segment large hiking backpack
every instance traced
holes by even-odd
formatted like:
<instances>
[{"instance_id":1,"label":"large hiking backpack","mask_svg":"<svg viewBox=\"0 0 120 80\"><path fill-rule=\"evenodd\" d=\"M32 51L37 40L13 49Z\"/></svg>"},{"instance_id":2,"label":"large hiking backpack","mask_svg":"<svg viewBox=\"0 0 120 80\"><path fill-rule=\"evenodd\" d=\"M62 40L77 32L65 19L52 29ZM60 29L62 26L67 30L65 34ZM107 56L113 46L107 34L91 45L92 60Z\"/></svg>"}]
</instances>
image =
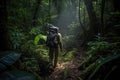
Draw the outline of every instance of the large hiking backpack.
<instances>
[{"instance_id":1,"label":"large hiking backpack","mask_svg":"<svg viewBox=\"0 0 120 80\"><path fill-rule=\"evenodd\" d=\"M46 43L48 47L57 47L59 43L59 41L58 28L56 27L50 27L49 30L49 34L48 34Z\"/></svg>"}]
</instances>

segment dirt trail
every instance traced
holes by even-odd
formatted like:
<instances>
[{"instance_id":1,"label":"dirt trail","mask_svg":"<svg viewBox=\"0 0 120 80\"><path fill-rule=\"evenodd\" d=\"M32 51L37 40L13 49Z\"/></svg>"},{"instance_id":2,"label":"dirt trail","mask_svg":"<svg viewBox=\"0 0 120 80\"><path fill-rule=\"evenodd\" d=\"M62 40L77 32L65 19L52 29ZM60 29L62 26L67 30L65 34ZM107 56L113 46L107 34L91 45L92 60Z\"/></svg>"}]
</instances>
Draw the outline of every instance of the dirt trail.
<instances>
[{"instance_id":1,"label":"dirt trail","mask_svg":"<svg viewBox=\"0 0 120 80\"><path fill-rule=\"evenodd\" d=\"M76 53L75 56L75 58L69 61L65 62L59 62L57 67L55 69L53 73L49 76L47 80L79 80L79 74L80 72L78 70L79 64L80 66L81 58L81 54L80 53Z\"/></svg>"}]
</instances>

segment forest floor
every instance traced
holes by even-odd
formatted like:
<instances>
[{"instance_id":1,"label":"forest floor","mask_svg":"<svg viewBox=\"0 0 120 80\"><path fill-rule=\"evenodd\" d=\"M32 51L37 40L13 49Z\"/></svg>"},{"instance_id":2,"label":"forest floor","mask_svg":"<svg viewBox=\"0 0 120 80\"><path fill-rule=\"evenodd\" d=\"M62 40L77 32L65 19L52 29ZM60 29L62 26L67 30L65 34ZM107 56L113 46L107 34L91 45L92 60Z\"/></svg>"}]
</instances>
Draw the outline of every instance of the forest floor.
<instances>
[{"instance_id":1,"label":"forest floor","mask_svg":"<svg viewBox=\"0 0 120 80\"><path fill-rule=\"evenodd\" d=\"M60 61L59 61L57 66L54 70L53 73L45 80L80 80L79 74L80 76L80 70L79 72L78 68L82 60L82 52L76 52L73 59L70 60L66 62Z\"/></svg>"}]
</instances>

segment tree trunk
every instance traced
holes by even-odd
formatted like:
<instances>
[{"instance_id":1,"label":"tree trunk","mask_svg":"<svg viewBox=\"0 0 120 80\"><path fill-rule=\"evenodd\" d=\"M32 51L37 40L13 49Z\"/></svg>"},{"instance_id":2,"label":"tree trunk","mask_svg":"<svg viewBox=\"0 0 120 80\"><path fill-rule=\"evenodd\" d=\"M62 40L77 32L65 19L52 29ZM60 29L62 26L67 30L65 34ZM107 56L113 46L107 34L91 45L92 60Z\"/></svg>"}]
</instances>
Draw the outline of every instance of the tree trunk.
<instances>
[{"instance_id":1,"label":"tree trunk","mask_svg":"<svg viewBox=\"0 0 120 80\"><path fill-rule=\"evenodd\" d=\"M120 0L113 0L114 10L115 11L119 11L120 13Z\"/></svg>"},{"instance_id":2,"label":"tree trunk","mask_svg":"<svg viewBox=\"0 0 120 80\"><path fill-rule=\"evenodd\" d=\"M58 16L61 12L62 6L62 0L52 0L52 1L54 4L56 8Z\"/></svg>"},{"instance_id":3,"label":"tree trunk","mask_svg":"<svg viewBox=\"0 0 120 80\"><path fill-rule=\"evenodd\" d=\"M87 31L84 26L81 20L81 16L80 7L81 0L79 0L79 9L78 13L79 11L78 16L79 14L79 19L80 27L82 28L83 32L82 36L84 33L84 38L81 44L81 46L83 46L87 39Z\"/></svg>"},{"instance_id":4,"label":"tree trunk","mask_svg":"<svg viewBox=\"0 0 120 80\"><path fill-rule=\"evenodd\" d=\"M89 29L91 34L95 34L98 33L98 28L96 15L94 11L93 4L92 5L92 0L84 0L84 2L86 6L87 11L89 16L90 24L90 29Z\"/></svg>"},{"instance_id":5,"label":"tree trunk","mask_svg":"<svg viewBox=\"0 0 120 80\"><path fill-rule=\"evenodd\" d=\"M102 0L101 5L101 34L104 35L104 12L105 4L105 0Z\"/></svg>"},{"instance_id":6,"label":"tree trunk","mask_svg":"<svg viewBox=\"0 0 120 80\"><path fill-rule=\"evenodd\" d=\"M36 0L36 4L35 9L33 16L33 26L36 26L37 22L37 18L39 9L39 5L40 5L42 0Z\"/></svg>"},{"instance_id":7,"label":"tree trunk","mask_svg":"<svg viewBox=\"0 0 120 80\"><path fill-rule=\"evenodd\" d=\"M7 0L0 0L0 51L4 51L9 50L11 49L11 45L10 38L8 34L7 21Z\"/></svg>"}]
</instances>

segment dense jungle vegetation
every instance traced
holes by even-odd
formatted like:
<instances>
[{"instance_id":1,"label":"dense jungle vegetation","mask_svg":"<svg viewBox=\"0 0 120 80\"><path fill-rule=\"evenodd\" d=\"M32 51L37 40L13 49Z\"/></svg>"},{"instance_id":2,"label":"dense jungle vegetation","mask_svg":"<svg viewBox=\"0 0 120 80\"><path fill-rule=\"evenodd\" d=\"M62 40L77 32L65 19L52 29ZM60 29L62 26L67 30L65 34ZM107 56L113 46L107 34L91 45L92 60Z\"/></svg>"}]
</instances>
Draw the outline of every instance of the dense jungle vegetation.
<instances>
[{"instance_id":1,"label":"dense jungle vegetation","mask_svg":"<svg viewBox=\"0 0 120 80\"><path fill-rule=\"evenodd\" d=\"M119 80L120 68L120 0L0 0L0 80ZM46 45L46 36L48 33L48 24L52 24L59 27L60 31L59 31L62 35L63 48L63 52L60 53L59 56L58 66L51 72L48 66L49 62L48 61L48 48Z\"/></svg>"}]
</instances>

